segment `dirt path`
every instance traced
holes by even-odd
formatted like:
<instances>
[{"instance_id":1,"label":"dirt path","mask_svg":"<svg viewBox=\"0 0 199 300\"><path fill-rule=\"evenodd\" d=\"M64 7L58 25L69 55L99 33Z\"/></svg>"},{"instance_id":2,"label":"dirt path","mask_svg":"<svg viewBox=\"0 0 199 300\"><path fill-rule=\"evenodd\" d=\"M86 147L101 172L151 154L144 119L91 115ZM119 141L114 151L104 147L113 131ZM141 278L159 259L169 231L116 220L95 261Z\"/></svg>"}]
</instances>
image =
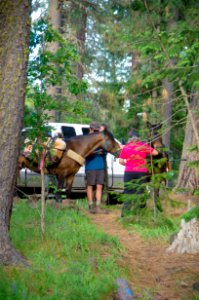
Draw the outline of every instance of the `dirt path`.
<instances>
[{"instance_id":1,"label":"dirt path","mask_svg":"<svg viewBox=\"0 0 199 300\"><path fill-rule=\"evenodd\" d=\"M125 249L119 262L122 267L128 267L129 271L129 282L138 299L169 300L192 300L196 294L192 288L192 284L198 280L199 280L199 254L195 255L185 254L181 255L175 254L168 254L164 251L169 245L158 240L149 243L143 240L135 231L131 232L123 228L119 221L120 211L119 210L104 214L91 215L92 222L109 234L117 237Z\"/></svg>"}]
</instances>

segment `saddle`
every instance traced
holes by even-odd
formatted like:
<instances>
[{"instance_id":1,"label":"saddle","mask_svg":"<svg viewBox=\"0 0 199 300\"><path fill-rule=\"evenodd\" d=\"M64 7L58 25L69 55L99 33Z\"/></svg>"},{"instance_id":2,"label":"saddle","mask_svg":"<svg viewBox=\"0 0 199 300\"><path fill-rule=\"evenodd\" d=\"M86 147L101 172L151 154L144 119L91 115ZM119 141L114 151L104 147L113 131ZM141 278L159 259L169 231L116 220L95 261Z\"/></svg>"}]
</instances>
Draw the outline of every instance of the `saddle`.
<instances>
[{"instance_id":1,"label":"saddle","mask_svg":"<svg viewBox=\"0 0 199 300\"><path fill-rule=\"evenodd\" d=\"M42 150L44 154L45 158L45 164L47 167L50 166L55 165L59 163L63 155L63 153L66 149L66 142L64 142L61 138L57 138L53 139L52 138L48 138L42 145ZM33 161L34 163L38 163L39 157L39 151L36 147L36 140L33 144L30 140L26 139L25 142L25 146L22 154L28 159Z\"/></svg>"}]
</instances>

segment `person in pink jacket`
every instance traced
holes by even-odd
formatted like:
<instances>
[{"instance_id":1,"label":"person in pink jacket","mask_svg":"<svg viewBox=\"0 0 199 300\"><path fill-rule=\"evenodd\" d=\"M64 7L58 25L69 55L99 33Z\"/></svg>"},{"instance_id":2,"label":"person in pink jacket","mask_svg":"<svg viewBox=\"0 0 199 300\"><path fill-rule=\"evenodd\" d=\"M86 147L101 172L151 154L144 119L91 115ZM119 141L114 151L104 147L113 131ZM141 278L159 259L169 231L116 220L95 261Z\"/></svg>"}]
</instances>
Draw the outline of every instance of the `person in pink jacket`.
<instances>
[{"instance_id":1,"label":"person in pink jacket","mask_svg":"<svg viewBox=\"0 0 199 300\"><path fill-rule=\"evenodd\" d=\"M135 200L139 206L141 208L146 206L145 202L142 201L143 197L138 197L138 195L143 195L145 191L144 185L143 184L147 182L147 162L146 157L149 155L157 155L158 151L152 148L147 144L141 141L139 136L137 132L133 132L131 138L129 138L128 142L123 148L120 154L119 159L119 163L125 166L124 177L124 194L137 195ZM125 200L122 212L122 217L125 211L130 209L133 204L133 196L129 201L129 196L126 202Z\"/></svg>"}]
</instances>

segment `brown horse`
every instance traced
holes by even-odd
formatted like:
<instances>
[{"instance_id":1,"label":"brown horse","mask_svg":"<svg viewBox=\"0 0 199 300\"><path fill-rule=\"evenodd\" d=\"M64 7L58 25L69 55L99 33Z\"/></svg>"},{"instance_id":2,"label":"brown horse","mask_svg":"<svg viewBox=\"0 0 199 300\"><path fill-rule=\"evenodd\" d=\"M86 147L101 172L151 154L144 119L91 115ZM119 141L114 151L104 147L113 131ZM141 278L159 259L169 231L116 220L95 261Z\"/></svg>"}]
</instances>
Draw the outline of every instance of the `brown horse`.
<instances>
[{"instance_id":1,"label":"brown horse","mask_svg":"<svg viewBox=\"0 0 199 300\"><path fill-rule=\"evenodd\" d=\"M154 198L156 208L160 211L162 211L162 206L160 200L160 190L161 184L163 181L166 185L166 173L170 171L171 169L168 153L166 151L166 146L163 144L161 131L162 125L163 124L152 124L149 122L147 122L147 127L149 128L150 132L150 141L149 141L152 148L156 149L159 153L158 155L151 157L151 159L149 162L149 175L150 180L153 180Z\"/></svg>"},{"instance_id":2,"label":"brown horse","mask_svg":"<svg viewBox=\"0 0 199 300\"><path fill-rule=\"evenodd\" d=\"M58 190L62 190L65 186L66 190L67 197L70 196L72 186L75 175L83 164L86 157L93 153L96 148L102 148L106 151L114 155L114 156L118 156L120 152L120 146L115 140L112 134L109 131L105 130L102 132L89 134L87 135L82 135L71 138L67 140L66 145L66 149L62 151L61 157L57 163L50 165L45 168L45 174L52 174L56 176L58 184ZM21 153L19 157L18 163L19 169L26 167L35 172L40 172L39 167L39 161L37 156L32 160ZM60 200L60 192L58 192L55 199Z\"/></svg>"}]
</instances>

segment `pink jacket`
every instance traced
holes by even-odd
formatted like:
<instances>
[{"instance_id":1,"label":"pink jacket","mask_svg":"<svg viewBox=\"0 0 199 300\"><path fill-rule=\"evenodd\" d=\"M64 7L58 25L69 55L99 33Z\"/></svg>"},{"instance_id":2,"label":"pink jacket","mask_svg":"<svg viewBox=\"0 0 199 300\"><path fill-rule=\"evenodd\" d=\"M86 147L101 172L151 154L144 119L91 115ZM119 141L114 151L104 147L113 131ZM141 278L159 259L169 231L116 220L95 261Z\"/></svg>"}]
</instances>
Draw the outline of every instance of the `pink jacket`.
<instances>
[{"instance_id":1,"label":"pink jacket","mask_svg":"<svg viewBox=\"0 0 199 300\"><path fill-rule=\"evenodd\" d=\"M140 142L131 142L126 145L125 145L120 154L120 158L125 159L126 161L125 168L125 172L147 172L147 167L146 156L152 153L154 149L152 148L147 144L143 142L139 141Z\"/></svg>"}]
</instances>

